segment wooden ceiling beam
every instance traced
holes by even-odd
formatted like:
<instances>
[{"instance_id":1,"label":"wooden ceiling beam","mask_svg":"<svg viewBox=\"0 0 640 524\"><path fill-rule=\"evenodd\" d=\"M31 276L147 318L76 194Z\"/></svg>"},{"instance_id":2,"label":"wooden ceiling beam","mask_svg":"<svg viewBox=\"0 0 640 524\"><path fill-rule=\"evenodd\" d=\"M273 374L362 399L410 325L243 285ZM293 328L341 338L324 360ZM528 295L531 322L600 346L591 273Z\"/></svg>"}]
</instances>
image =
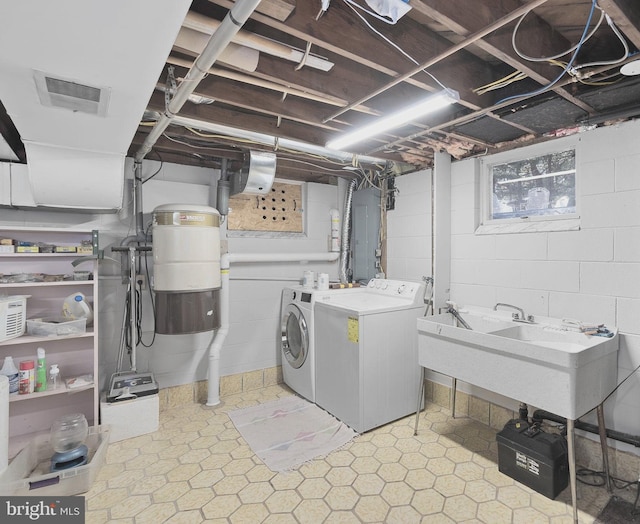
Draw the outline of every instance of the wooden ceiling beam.
<instances>
[{"instance_id":1,"label":"wooden ceiling beam","mask_svg":"<svg viewBox=\"0 0 640 524\"><path fill-rule=\"evenodd\" d=\"M194 135L184 129L174 126L170 126L165 133L178 140L185 141L185 144L179 144L163 136L154 145L153 152L149 154L149 159L219 169L221 158L226 158L240 165L245 161L246 144L239 143L237 151L228 151L233 145L231 138L227 144L219 142L206 146L202 138L197 144L185 145L187 140L193 140ZM351 176L334 164L318 159L310 159L290 158L285 152L277 152L277 177L303 181L310 181L322 183L335 183L335 177ZM132 142L129 152L129 156L133 156L144 140L150 129L144 126L140 126ZM266 150L258 146L250 148L256 150Z\"/></svg>"},{"instance_id":2,"label":"wooden ceiling beam","mask_svg":"<svg viewBox=\"0 0 640 524\"><path fill-rule=\"evenodd\" d=\"M171 150L178 151L182 153L200 154L201 156L205 156L219 158L226 158L234 162L242 162L244 158L244 152L247 146L239 146L231 140L226 144L224 140L208 141L206 139L194 140L197 138L194 134L183 128L176 126L170 126L156 143L158 147L166 151ZM143 137L150 132L151 127L140 125L135 135Z\"/></svg>"},{"instance_id":3,"label":"wooden ceiling beam","mask_svg":"<svg viewBox=\"0 0 640 524\"><path fill-rule=\"evenodd\" d=\"M302 2L285 25L255 13L251 17L247 25L254 21L297 39L303 43L308 42L337 55L393 78L412 70L416 65L381 38L375 36L354 13L340 2L333 4L319 20L315 19L318 6L311 2ZM475 82L493 81L493 72L488 65L465 51L459 51L456 60L458 65L452 68L449 64L435 65L431 68L440 81L460 92L462 103L473 109L480 108L480 99L469 89ZM386 36L420 63L450 47L452 43L408 18L400 24L394 25L373 22L372 26L378 26ZM423 73L406 79L407 83L428 91L433 91L441 89L433 79ZM229 9L233 4L228 0L208 0L215 4ZM278 39L275 33L271 37Z\"/></svg>"},{"instance_id":4,"label":"wooden ceiling beam","mask_svg":"<svg viewBox=\"0 0 640 524\"><path fill-rule=\"evenodd\" d=\"M277 118L239 110L219 103L208 105L195 105L191 104L183 106L180 112L180 116L196 119L205 123L209 122L240 130L247 130L275 137L288 139L324 147L329 138L333 138L334 133L329 133L317 127L282 119L279 126ZM155 91L150 100L148 106L149 110L161 113L164 109L164 95ZM376 157L386 160L401 162L404 160L398 155L383 152ZM236 142L242 143L247 149L255 146L237 139ZM274 145L270 150L277 150L277 144L274 139ZM204 134L215 134L203 130ZM234 140L230 135L229 139Z\"/></svg>"},{"instance_id":5,"label":"wooden ceiling beam","mask_svg":"<svg viewBox=\"0 0 640 524\"><path fill-rule=\"evenodd\" d=\"M262 0L256 9L258 12L276 19L283 22L289 17L296 7L296 0Z\"/></svg>"},{"instance_id":6,"label":"wooden ceiling beam","mask_svg":"<svg viewBox=\"0 0 640 524\"><path fill-rule=\"evenodd\" d=\"M626 35L636 48L640 49L640 3L636 0L599 0L598 4L612 19L618 28Z\"/></svg>"},{"instance_id":7,"label":"wooden ceiling beam","mask_svg":"<svg viewBox=\"0 0 640 524\"><path fill-rule=\"evenodd\" d=\"M249 130L253 132L266 134L275 137L287 138L323 146L332 135L319 128L284 119L278 124L278 119L274 116L252 113L219 103L209 105L200 105L190 104L183 106L179 115L209 122L213 122L225 126L242 130ZM160 112L164 111L164 95L156 91L152 96L149 102L149 109Z\"/></svg>"},{"instance_id":8,"label":"wooden ceiling beam","mask_svg":"<svg viewBox=\"0 0 640 524\"><path fill-rule=\"evenodd\" d=\"M427 15L461 36L466 36L476 32L505 16L522 5L516 0L485 0L474 4L473 8L461 9L456 3L445 0L412 0L411 6L421 13ZM542 62L528 62L518 57L513 49L511 39L514 24L511 23L492 33L483 39L476 42L477 46L516 69L523 72L543 86L549 84L557 75L557 68ZM529 13L521 31L524 40L536 49L529 48L528 53L537 56L552 56L561 50L570 48L572 44L534 13ZM557 94L590 114L594 113L594 109L572 95L566 90L557 86L552 88ZM492 104L499 95L496 91Z\"/></svg>"},{"instance_id":9,"label":"wooden ceiling beam","mask_svg":"<svg viewBox=\"0 0 640 524\"><path fill-rule=\"evenodd\" d=\"M251 110L268 116L285 118L297 122L320 127L330 132L336 133L341 130L341 126L321 124L321 120L325 113L324 108L318 103L294 97L283 98L283 96L272 91L234 81L221 78L208 76L201 81L193 94L204 96L234 107ZM186 74L186 70L178 69L178 74L182 75Z\"/></svg>"}]
</instances>

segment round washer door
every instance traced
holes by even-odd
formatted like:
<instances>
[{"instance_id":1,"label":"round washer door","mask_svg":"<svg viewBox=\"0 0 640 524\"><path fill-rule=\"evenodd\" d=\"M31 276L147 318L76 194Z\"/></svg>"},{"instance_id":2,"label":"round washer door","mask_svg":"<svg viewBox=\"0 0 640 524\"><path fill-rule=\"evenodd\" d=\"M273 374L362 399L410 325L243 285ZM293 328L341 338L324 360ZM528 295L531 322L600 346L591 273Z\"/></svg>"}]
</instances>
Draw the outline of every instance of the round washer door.
<instances>
[{"instance_id":1,"label":"round washer door","mask_svg":"<svg viewBox=\"0 0 640 524\"><path fill-rule=\"evenodd\" d=\"M307 323L301 310L295 304L289 304L284 311L281 321L281 343L282 353L289 365L296 369L301 367L304 363L307 357L309 348L309 335Z\"/></svg>"}]
</instances>

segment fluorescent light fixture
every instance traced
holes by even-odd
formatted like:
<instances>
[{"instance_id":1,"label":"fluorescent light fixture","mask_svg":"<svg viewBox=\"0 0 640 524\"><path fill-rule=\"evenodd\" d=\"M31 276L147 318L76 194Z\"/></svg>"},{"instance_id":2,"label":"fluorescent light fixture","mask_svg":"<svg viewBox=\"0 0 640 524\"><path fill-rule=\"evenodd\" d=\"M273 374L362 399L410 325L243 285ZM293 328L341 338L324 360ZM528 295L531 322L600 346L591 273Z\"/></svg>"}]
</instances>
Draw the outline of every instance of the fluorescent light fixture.
<instances>
[{"instance_id":1,"label":"fluorescent light fixture","mask_svg":"<svg viewBox=\"0 0 640 524\"><path fill-rule=\"evenodd\" d=\"M459 101L459 95L457 91L447 88L440 92L431 96L420 102L399 111L393 114L375 121L370 124L343 135L326 143L326 147L330 149L341 150L347 147L389 130L399 127L404 124L414 121L425 115L436 111L442 108Z\"/></svg>"}]
</instances>

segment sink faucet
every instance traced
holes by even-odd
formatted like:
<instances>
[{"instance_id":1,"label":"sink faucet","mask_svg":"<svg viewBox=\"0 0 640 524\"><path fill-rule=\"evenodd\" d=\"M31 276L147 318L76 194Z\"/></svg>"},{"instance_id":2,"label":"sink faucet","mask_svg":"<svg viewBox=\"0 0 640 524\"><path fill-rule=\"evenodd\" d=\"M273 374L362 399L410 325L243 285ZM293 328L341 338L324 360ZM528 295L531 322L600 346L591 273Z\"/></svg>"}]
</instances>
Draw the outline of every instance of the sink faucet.
<instances>
[{"instance_id":1,"label":"sink faucet","mask_svg":"<svg viewBox=\"0 0 640 524\"><path fill-rule=\"evenodd\" d=\"M462 317L459 313L455 304L450 301L446 302L447 306L447 313L450 313L465 329L472 330L470 326Z\"/></svg>"},{"instance_id":2,"label":"sink faucet","mask_svg":"<svg viewBox=\"0 0 640 524\"><path fill-rule=\"evenodd\" d=\"M534 318L532 315L526 316L523 309L513 305L504 303L498 303L493 307L494 311L497 311L498 307L504 307L513 309L517 311L512 314L512 319L515 321L521 322L534 323Z\"/></svg>"}]
</instances>

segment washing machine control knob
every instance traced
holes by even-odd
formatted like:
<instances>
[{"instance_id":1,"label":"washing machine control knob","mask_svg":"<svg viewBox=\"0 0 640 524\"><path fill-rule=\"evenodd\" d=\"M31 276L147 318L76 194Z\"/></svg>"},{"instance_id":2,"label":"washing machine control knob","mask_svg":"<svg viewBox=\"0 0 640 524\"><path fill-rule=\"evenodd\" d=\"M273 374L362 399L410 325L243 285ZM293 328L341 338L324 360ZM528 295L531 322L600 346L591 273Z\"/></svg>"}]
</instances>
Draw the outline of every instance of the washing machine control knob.
<instances>
[{"instance_id":1,"label":"washing machine control knob","mask_svg":"<svg viewBox=\"0 0 640 524\"><path fill-rule=\"evenodd\" d=\"M385 290L386 289L388 288L388 282L384 281L381 284L381 289Z\"/></svg>"},{"instance_id":2,"label":"washing machine control knob","mask_svg":"<svg viewBox=\"0 0 640 524\"><path fill-rule=\"evenodd\" d=\"M373 288L376 284L376 283L375 279L371 279L368 284L368 285L369 288Z\"/></svg>"},{"instance_id":3,"label":"washing machine control knob","mask_svg":"<svg viewBox=\"0 0 640 524\"><path fill-rule=\"evenodd\" d=\"M297 296L297 292L295 291L293 291L292 294L292 300L295 300Z\"/></svg>"},{"instance_id":4,"label":"washing machine control knob","mask_svg":"<svg viewBox=\"0 0 640 524\"><path fill-rule=\"evenodd\" d=\"M403 292L406 286L405 284L400 284L397 290L397 293L400 294Z\"/></svg>"}]
</instances>

